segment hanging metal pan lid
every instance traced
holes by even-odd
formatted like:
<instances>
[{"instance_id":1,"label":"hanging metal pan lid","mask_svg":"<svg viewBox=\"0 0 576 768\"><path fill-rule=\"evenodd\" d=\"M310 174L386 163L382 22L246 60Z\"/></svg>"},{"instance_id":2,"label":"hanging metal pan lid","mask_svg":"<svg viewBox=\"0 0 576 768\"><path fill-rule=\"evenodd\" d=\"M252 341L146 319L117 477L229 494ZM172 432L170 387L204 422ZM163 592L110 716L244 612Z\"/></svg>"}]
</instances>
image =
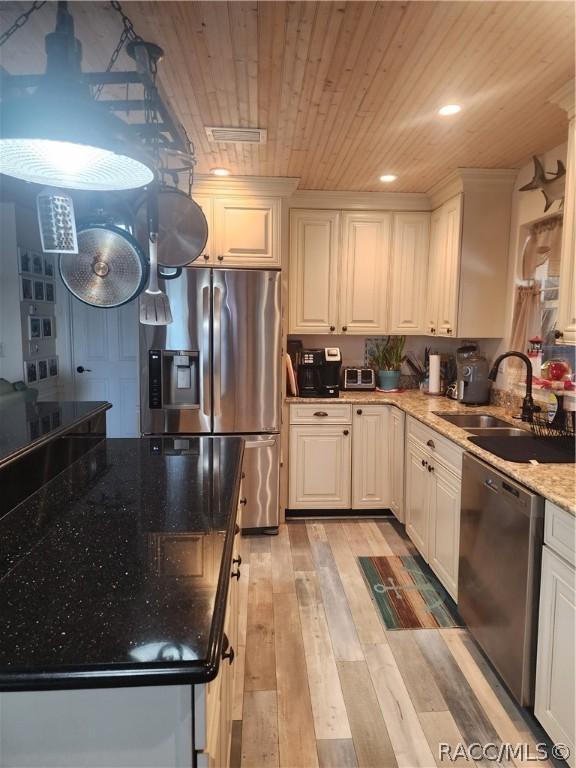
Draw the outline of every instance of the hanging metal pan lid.
<instances>
[{"instance_id":1,"label":"hanging metal pan lid","mask_svg":"<svg viewBox=\"0 0 576 768\"><path fill-rule=\"evenodd\" d=\"M183 191L171 186L163 186L159 188L158 199L159 217L158 262L160 266L171 267L184 267L195 261L203 253L208 237L208 227L205 215L199 205ZM135 224L137 239L142 243L148 243L148 228L146 202L145 197L140 203L136 211Z\"/></svg>"},{"instance_id":2,"label":"hanging metal pan lid","mask_svg":"<svg viewBox=\"0 0 576 768\"><path fill-rule=\"evenodd\" d=\"M81 226L77 231L79 254L61 254L59 262L59 269L64 284L75 297L88 305L104 308L118 307L132 300L140 294L146 284L149 270L147 258L136 240L126 231L111 225L96 223Z\"/></svg>"}]
</instances>

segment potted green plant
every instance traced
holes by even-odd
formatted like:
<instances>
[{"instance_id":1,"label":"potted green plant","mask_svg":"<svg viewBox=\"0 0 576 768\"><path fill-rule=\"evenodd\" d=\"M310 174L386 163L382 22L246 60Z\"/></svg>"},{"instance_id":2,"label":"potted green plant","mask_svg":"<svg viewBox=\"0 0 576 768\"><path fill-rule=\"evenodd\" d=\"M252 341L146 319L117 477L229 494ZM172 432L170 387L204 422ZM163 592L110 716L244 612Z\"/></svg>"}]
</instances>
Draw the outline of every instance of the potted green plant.
<instances>
[{"instance_id":1,"label":"potted green plant","mask_svg":"<svg viewBox=\"0 0 576 768\"><path fill-rule=\"evenodd\" d=\"M389 336L384 340L375 340L368 350L369 360L371 367L377 371L378 387L383 390L389 391L398 389L399 385L400 373L402 364L406 358L404 351L406 336Z\"/></svg>"}]
</instances>

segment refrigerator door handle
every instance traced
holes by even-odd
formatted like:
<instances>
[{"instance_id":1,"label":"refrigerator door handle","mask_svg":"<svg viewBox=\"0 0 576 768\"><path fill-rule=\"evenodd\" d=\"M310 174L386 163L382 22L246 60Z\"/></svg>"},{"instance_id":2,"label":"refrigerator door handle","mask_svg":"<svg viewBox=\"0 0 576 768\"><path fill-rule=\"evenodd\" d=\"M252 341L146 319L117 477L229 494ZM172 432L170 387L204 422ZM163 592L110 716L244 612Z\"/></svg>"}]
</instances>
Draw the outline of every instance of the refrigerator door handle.
<instances>
[{"instance_id":1,"label":"refrigerator door handle","mask_svg":"<svg viewBox=\"0 0 576 768\"><path fill-rule=\"evenodd\" d=\"M275 439L263 440L253 440L245 439L245 448L258 448L271 447L275 445L276 441Z\"/></svg>"},{"instance_id":2,"label":"refrigerator door handle","mask_svg":"<svg viewBox=\"0 0 576 768\"><path fill-rule=\"evenodd\" d=\"M210 370L210 287L205 285L202 289L202 348L201 354L202 360L202 376L203 380L201 408L204 414L209 417L211 416L211 393Z\"/></svg>"},{"instance_id":3,"label":"refrigerator door handle","mask_svg":"<svg viewBox=\"0 0 576 768\"><path fill-rule=\"evenodd\" d=\"M213 404L214 410L214 416L221 416L221 368L222 364L221 347L221 323L222 301L222 290L216 284L213 288L213 376L214 398Z\"/></svg>"}]
</instances>

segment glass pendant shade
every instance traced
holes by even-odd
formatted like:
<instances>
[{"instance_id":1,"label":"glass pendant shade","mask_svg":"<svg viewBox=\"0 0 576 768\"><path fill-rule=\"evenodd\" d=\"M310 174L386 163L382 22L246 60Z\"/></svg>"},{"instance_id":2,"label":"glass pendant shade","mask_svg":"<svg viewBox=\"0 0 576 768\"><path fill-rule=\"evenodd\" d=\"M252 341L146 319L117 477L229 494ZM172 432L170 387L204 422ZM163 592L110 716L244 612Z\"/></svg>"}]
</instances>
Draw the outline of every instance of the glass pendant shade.
<instances>
[{"instance_id":1,"label":"glass pendant shade","mask_svg":"<svg viewBox=\"0 0 576 768\"><path fill-rule=\"evenodd\" d=\"M149 184L154 178L152 159L140 148L124 122L87 96L61 94L65 87L42 89L32 95L6 99L0 106L0 173L33 183L77 190L118 191L137 188Z\"/></svg>"}]
</instances>

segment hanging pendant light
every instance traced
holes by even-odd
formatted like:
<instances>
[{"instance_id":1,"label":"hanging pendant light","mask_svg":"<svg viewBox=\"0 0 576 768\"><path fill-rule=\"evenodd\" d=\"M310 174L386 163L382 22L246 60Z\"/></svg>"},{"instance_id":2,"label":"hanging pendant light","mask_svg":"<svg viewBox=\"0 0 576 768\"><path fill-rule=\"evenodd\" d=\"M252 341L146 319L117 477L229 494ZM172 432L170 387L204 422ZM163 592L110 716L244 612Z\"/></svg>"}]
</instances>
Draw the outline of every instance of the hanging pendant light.
<instances>
[{"instance_id":1,"label":"hanging pendant light","mask_svg":"<svg viewBox=\"0 0 576 768\"><path fill-rule=\"evenodd\" d=\"M25 181L71 189L107 191L132 189L148 185L154 177L153 160L133 137L129 126L95 101L81 78L81 44L74 36L74 24L66 2L58 2L56 30L45 38L47 65L45 79L33 95L9 97L2 101L0 113L0 172Z\"/></svg>"}]
</instances>

